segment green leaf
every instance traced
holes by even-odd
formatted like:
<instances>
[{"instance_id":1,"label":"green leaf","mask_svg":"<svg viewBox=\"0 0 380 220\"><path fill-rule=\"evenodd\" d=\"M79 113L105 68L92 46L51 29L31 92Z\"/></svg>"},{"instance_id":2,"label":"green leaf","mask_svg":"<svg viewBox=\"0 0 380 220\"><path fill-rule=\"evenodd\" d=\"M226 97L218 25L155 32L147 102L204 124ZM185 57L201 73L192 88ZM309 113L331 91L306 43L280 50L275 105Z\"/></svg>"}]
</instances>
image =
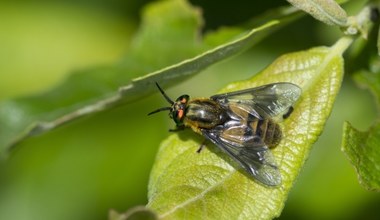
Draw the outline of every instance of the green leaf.
<instances>
[{"instance_id":1,"label":"green leaf","mask_svg":"<svg viewBox=\"0 0 380 220\"><path fill-rule=\"evenodd\" d=\"M308 13L316 19L317 19L329 25L335 25L342 26L340 27L346 26L347 19L347 15L345 11L333 0L289 0L287 1L296 7Z\"/></svg>"},{"instance_id":2,"label":"green leaf","mask_svg":"<svg viewBox=\"0 0 380 220\"><path fill-rule=\"evenodd\" d=\"M356 171L361 185L368 190L380 191L380 166L379 168L380 160L380 124L379 119L367 130L369 131L361 132L354 128L349 122L345 122L344 127L342 150L346 155L349 160L354 167ZM380 102L380 72L376 73L363 71L355 75L355 80L361 85L368 87L372 92L376 98L378 106Z\"/></svg>"},{"instance_id":3,"label":"green leaf","mask_svg":"<svg viewBox=\"0 0 380 220\"><path fill-rule=\"evenodd\" d=\"M289 118L280 123L283 129L284 137L280 144L272 151L279 165L283 183L277 187L267 187L257 183L224 154L219 151L216 146L210 144L198 155L196 151L204 139L189 131L170 135L161 145L150 178L148 193L149 202L147 206L157 212L160 219L236 219L240 218L249 219L271 219L280 215L290 189L297 177L308 155L312 145L318 138L329 115L336 96L339 90L343 75L343 60L341 55L352 42L351 38L343 38L332 47L319 47L304 51L287 54L280 57L264 70L250 79L228 85L222 92L226 92L250 88L269 83L278 82L292 82L302 87L302 95L294 107L294 111Z\"/></svg>"},{"instance_id":4,"label":"green leaf","mask_svg":"<svg viewBox=\"0 0 380 220\"><path fill-rule=\"evenodd\" d=\"M230 42L211 49L207 42L200 42L197 36L201 22L199 10L193 8L183 0L170 0L150 5L144 12L142 26L133 41L129 52L120 63L110 66L91 69L72 75L66 82L54 89L40 95L5 101L0 104L0 153L2 153L28 137L46 132L79 118L137 100L155 91L154 82L158 81L163 85L171 85L192 76L215 63L244 51L260 40L278 27L279 21L273 21L251 31ZM139 77L150 72L152 73Z\"/></svg>"},{"instance_id":5,"label":"green leaf","mask_svg":"<svg viewBox=\"0 0 380 220\"><path fill-rule=\"evenodd\" d=\"M247 34L244 35L236 40L232 41L209 50L202 54L191 59L186 60L182 62L159 71L148 74L148 75L133 79L133 87L130 85L125 87L121 87L120 89L122 96L127 91L131 90L141 84L145 85L147 84L151 85L155 82L159 81L167 84L167 81L171 80L172 84L187 78L192 75L199 72L204 69L215 63L244 51L259 41L260 41L263 36L267 35L270 28L277 25L279 21L273 21L252 30Z\"/></svg>"},{"instance_id":6,"label":"green leaf","mask_svg":"<svg viewBox=\"0 0 380 220\"><path fill-rule=\"evenodd\" d=\"M378 122L373 125L368 131L364 132L359 131L352 126L349 122L344 122L344 128L342 150L344 152L351 163L355 168L361 185L368 190L380 191L380 166L379 168L380 160L380 123Z\"/></svg>"}]
</instances>

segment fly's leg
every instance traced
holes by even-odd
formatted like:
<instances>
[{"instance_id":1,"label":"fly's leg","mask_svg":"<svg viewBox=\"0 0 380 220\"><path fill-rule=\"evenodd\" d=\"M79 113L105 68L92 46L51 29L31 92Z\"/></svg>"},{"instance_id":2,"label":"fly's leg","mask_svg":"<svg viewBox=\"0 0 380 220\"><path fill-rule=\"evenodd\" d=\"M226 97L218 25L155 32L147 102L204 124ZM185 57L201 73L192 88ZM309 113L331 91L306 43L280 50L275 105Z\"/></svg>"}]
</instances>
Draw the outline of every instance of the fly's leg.
<instances>
[{"instance_id":1,"label":"fly's leg","mask_svg":"<svg viewBox=\"0 0 380 220\"><path fill-rule=\"evenodd\" d=\"M174 129L169 129L169 132L174 132L181 131L185 129L185 126L183 125L179 126L178 126Z\"/></svg>"},{"instance_id":2,"label":"fly's leg","mask_svg":"<svg viewBox=\"0 0 380 220\"><path fill-rule=\"evenodd\" d=\"M283 119L287 119L291 114L293 112L294 108L292 106L288 109L287 114L286 112L283 116Z\"/></svg>"},{"instance_id":3,"label":"fly's leg","mask_svg":"<svg viewBox=\"0 0 380 220\"><path fill-rule=\"evenodd\" d=\"M195 152L200 153L202 150L206 145L207 140L205 139L201 144L199 148L199 149Z\"/></svg>"}]
</instances>

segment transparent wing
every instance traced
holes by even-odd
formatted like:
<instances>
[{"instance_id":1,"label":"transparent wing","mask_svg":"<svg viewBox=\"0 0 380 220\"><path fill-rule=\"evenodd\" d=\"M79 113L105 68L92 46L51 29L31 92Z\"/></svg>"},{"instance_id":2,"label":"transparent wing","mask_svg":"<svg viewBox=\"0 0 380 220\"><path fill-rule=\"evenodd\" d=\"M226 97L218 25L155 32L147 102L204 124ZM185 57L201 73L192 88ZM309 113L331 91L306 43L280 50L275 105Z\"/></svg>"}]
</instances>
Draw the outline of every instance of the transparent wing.
<instances>
[{"instance_id":1,"label":"transparent wing","mask_svg":"<svg viewBox=\"0 0 380 220\"><path fill-rule=\"evenodd\" d=\"M218 94L211 97L211 99L216 101L227 108L228 108L240 117L245 118L247 114L255 117L260 119L264 118L282 116L288 113L291 106L296 102L299 97L301 93L301 88L294 84L283 82L277 83L269 84L254 88L228 93L222 94Z\"/></svg>"},{"instance_id":2,"label":"transparent wing","mask_svg":"<svg viewBox=\"0 0 380 220\"><path fill-rule=\"evenodd\" d=\"M281 184L281 176L272 154L268 147L263 142L261 138L257 136L245 136L246 131L250 129L249 127L239 123L236 120L234 125L221 125L209 130L202 130L203 135L231 157L237 162L252 176L257 180L262 183L269 186L275 186Z\"/></svg>"}]
</instances>

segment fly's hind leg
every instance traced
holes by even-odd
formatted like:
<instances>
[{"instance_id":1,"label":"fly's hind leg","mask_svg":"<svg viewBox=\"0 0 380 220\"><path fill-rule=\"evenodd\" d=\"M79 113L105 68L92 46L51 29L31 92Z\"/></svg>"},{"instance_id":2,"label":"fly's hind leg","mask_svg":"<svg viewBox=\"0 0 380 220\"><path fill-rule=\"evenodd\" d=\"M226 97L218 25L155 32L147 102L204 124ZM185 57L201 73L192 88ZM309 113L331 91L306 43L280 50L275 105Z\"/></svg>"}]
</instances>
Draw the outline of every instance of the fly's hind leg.
<instances>
[{"instance_id":1,"label":"fly's hind leg","mask_svg":"<svg viewBox=\"0 0 380 220\"><path fill-rule=\"evenodd\" d=\"M291 106L285 114L283 115L283 119L287 119L291 114L293 112L294 108Z\"/></svg>"}]
</instances>

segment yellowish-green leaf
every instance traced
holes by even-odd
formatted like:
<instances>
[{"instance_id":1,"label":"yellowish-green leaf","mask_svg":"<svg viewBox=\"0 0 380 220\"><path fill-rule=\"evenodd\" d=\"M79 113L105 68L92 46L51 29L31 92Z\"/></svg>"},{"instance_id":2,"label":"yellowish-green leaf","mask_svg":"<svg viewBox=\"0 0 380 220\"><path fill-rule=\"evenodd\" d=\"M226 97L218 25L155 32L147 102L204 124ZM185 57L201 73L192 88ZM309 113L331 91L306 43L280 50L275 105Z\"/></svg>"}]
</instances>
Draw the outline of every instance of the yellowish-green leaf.
<instances>
[{"instance_id":1,"label":"yellowish-green leaf","mask_svg":"<svg viewBox=\"0 0 380 220\"><path fill-rule=\"evenodd\" d=\"M345 26L347 21L347 15L345 11L333 0L289 0L287 1L296 7L308 13L315 18L329 25L332 25Z\"/></svg>"},{"instance_id":2,"label":"yellowish-green leaf","mask_svg":"<svg viewBox=\"0 0 380 220\"><path fill-rule=\"evenodd\" d=\"M149 200L148 207L156 211L160 219L271 219L280 215L288 194L306 159L313 143L317 140L330 113L336 96L339 90L343 75L343 60L341 55L352 42L351 38L343 38L331 47L319 47L304 51L287 54L280 57L264 70L250 79L228 85L222 92L235 91L275 82L292 82L302 87L302 95L294 107L292 115L281 123L283 129L284 137L280 144L273 151L282 176L282 183L276 187L263 186L250 177L233 161L211 144L198 155L196 151L204 139L190 131L172 134L162 143L151 173L148 196ZM183 91L190 94L190 91Z\"/></svg>"}]
</instances>

